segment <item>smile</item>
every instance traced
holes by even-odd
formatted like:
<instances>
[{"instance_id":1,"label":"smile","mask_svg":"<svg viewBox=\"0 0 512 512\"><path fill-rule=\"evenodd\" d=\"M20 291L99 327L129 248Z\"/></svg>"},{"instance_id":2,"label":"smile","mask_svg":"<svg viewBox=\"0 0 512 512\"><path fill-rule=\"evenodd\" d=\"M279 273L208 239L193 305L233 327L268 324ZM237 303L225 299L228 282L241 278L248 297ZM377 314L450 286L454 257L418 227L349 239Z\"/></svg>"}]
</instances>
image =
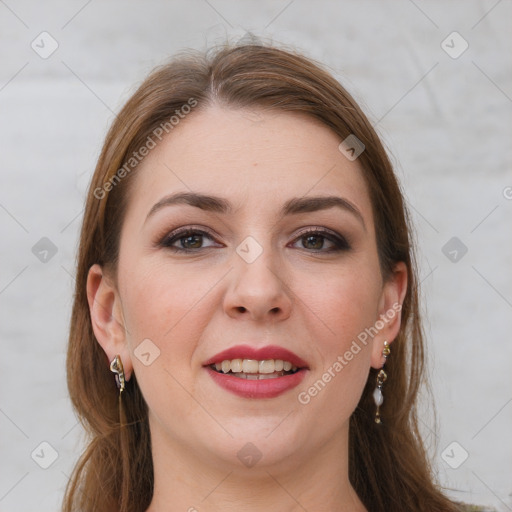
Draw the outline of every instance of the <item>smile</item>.
<instances>
[{"instance_id":1,"label":"smile","mask_svg":"<svg viewBox=\"0 0 512 512\"><path fill-rule=\"evenodd\" d=\"M306 362L297 355L286 349L276 346L269 346L258 348L247 345L240 345L223 351L204 362L203 366L215 383L225 390L244 398L274 398L298 386L305 376L309 368Z\"/></svg>"},{"instance_id":2,"label":"smile","mask_svg":"<svg viewBox=\"0 0 512 512\"><path fill-rule=\"evenodd\" d=\"M220 373L229 374L239 378L250 380L258 380L273 379L293 374L299 369L289 361L284 361L280 359L255 360L253 359L237 359L229 360L225 359L221 363L217 363L210 365L212 369Z\"/></svg>"}]
</instances>

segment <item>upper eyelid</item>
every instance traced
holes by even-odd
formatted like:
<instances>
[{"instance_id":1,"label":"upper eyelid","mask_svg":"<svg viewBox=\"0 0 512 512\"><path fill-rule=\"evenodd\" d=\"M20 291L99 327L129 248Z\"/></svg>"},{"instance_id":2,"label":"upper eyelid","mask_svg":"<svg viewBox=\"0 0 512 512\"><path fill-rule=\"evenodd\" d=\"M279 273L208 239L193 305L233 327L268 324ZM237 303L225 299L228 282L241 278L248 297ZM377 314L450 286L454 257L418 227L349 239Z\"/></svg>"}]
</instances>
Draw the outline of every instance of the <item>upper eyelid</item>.
<instances>
[{"instance_id":1,"label":"upper eyelid","mask_svg":"<svg viewBox=\"0 0 512 512\"><path fill-rule=\"evenodd\" d=\"M179 227L169 232L167 231L163 234L163 239L171 237L177 236L183 233L184 234L191 232L199 232L213 237L217 236L208 228L199 226L190 225L192 226L187 226ZM345 238L341 233L337 233L336 231L329 228L324 227L316 225L311 225L299 229L299 230L296 236L299 236L305 233L314 232L318 232L328 234Z\"/></svg>"},{"instance_id":2,"label":"upper eyelid","mask_svg":"<svg viewBox=\"0 0 512 512\"><path fill-rule=\"evenodd\" d=\"M346 238L340 233L338 233L334 230L324 227L312 225L307 227L303 228L300 229L296 236L300 236L304 234L306 234L310 232L319 232L319 233L331 235L337 237Z\"/></svg>"}]
</instances>

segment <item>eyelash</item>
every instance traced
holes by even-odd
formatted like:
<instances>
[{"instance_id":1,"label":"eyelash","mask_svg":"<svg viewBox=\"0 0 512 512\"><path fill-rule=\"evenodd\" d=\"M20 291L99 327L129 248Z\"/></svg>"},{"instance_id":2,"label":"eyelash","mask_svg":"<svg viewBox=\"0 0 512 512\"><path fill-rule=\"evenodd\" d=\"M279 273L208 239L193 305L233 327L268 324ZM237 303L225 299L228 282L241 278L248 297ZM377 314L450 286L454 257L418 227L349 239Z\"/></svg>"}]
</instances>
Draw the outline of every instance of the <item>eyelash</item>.
<instances>
[{"instance_id":1,"label":"eyelash","mask_svg":"<svg viewBox=\"0 0 512 512\"><path fill-rule=\"evenodd\" d=\"M192 249L188 249L172 246L175 242L187 237L198 235L203 237L207 237L214 240L214 236L207 231L195 228L187 227L175 231L165 236L161 241L159 245L177 253L197 253L198 251L211 248L211 247ZM352 249L346 238L333 232L324 229L316 228L310 228L301 232L294 240L294 242L310 235L320 236L330 241L335 246L327 250L310 250L303 248L301 249L314 253L332 253L346 251Z\"/></svg>"}]
</instances>

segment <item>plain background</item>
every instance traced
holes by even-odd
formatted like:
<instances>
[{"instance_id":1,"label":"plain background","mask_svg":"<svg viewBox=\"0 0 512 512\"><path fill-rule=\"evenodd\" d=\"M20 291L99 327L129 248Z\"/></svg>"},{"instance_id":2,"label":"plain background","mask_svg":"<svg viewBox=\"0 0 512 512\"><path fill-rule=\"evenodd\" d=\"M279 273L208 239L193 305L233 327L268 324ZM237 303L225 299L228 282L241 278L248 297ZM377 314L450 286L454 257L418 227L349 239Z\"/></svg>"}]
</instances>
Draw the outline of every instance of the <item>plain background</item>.
<instances>
[{"instance_id":1,"label":"plain background","mask_svg":"<svg viewBox=\"0 0 512 512\"><path fill-rule=\"evenodd\" d=\"M1 356L0 361L0 511L57 511L70 470L81 450L81 432L70 406L65 379L65 352L73 286L74 262L86 188L108 126L116 113L148 72L182 48L203 49L213 44L246 37L247 32L292 45L328 66L362 105L388 147L405 192L416 229L432 384L438 412L437 431L430 408L422 410L422 421L438 477L456 499L495 507L501 511L512 510L512 435L511 337L512 321L511 162L512 110L510 0L428 2L419 0L371 1L228 1L216 0L166 1L101 0L57 2L0 0L0 130L1 152L0 227L1 232L0 273ZM53 43L45 31L59 44L54 54L41 58Z\"/></svg>"}]
</instances>

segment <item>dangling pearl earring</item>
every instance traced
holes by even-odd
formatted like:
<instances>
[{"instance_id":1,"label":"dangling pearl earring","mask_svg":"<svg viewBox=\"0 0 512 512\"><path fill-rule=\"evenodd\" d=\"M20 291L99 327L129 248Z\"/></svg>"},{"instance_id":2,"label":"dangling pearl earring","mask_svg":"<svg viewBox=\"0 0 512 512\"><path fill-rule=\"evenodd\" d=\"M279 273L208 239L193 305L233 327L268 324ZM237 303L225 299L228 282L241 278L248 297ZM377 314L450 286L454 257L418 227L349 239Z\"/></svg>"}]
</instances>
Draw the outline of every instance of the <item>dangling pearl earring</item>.
<instances>
[{"instance_id":1,"label":"dangling pearl earring","mask_svg":"<svg viewBox=\"0 0 512 512\"><path fill-rule=\"evenodd\" d=\"M377 408L376 410L375 421L377 424L381 424L380 413L380 406L382 405L383 401L382 387L387 378L386 372L382 368L377 375L376 383L376 387L373 393L373 397ZM390 353L390 348L388 342L384 340L384 347L382 353L385 359L385 363Z\"/></svg>"}]
</instances>

